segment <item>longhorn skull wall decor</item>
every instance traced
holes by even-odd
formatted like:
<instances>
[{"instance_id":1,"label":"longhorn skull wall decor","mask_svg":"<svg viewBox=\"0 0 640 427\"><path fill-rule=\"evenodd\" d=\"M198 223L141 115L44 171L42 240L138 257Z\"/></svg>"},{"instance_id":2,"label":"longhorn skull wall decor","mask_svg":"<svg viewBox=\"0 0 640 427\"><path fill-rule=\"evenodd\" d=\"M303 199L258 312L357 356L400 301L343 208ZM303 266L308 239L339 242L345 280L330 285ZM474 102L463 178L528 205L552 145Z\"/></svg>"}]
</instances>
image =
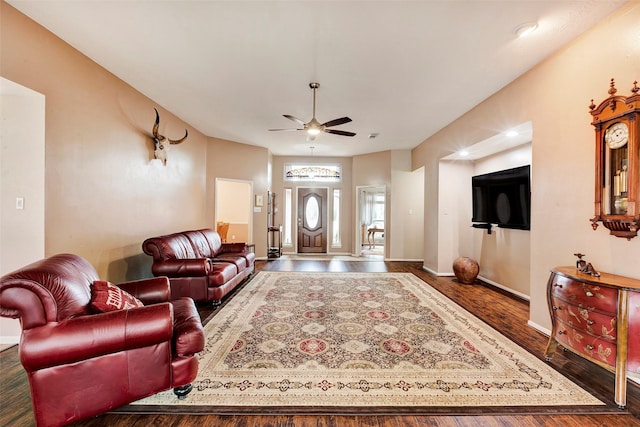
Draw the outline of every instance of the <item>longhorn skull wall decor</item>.
<instances>
[{"instance_id":1,"label":"longhorn skull wall decor","mask_svg":"<svg viewBox=\"0 0 640 427\"><path fill-rule=\"evenodd\" d=\"M159 125L159 114L156 108L154 108L156 117L152 132L153 136L154 144L154 158L162 161L165 166L167 162L167 148L165 144L168 142L173 145L182 143L186 139L188 135L187 129L185 129L185 135L180 139L176 140L172 140L158 133Z\"/></svg>"}]
</instances>

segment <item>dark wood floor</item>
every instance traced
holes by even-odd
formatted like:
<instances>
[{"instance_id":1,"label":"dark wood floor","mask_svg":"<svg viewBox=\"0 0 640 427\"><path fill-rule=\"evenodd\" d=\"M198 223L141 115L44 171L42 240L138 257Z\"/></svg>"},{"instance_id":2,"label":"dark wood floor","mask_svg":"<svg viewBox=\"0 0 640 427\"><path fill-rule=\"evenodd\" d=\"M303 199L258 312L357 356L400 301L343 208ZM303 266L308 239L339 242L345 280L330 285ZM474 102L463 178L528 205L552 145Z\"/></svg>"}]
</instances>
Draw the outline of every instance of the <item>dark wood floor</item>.
<instances>
[{"instance_id":1,"label":"dark wood floor","mask_svg":"<svg viewBox=\"0 0 640 427\"><path fill-rule=\"evenodd\" d=\"M627 411L618 410L612 401L614 381L613 374L571 354L558 351L549 363L608 404L609 410L601 414L574 415L569 409L544 414L522 413L506 408L501 414L479 416L453 412L446 415L365 415L349 416L327 415L271 415L267 413L259 415L185 415L175 414L151 415L107 414L74 424L74 426L114 426L118 427L143 426L191 426L242 427L246 426L301 427L333 426L338 427L363 426L443 426L447 427L496 426L573 426L577 427L598 426L640 426L640 388L630 383L628 387ZM435 277L421 269L422 263L410 262L355 261L277 260L256 262L257 270L274 271L411 272L429 283L441 292L537 356L541 359L547 342L547 337L527 325L528 317L528 303L512 297L497 289L481 284L469 286L456 283L448 278ZM28 385L25 374L19 362L17 348L13 347L0 353L0 426L34 426ZM199 308L203 320L216 314L202 304Z\"/></svg>"}]
</instances>

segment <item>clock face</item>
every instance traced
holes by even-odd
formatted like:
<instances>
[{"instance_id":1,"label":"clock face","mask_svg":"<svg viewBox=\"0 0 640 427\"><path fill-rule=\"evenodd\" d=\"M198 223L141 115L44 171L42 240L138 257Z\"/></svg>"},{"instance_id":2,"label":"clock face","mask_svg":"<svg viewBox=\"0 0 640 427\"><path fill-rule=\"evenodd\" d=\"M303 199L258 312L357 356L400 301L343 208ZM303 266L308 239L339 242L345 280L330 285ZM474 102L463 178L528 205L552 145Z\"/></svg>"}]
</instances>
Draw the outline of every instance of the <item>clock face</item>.
<instances>
[{"instance_id":1,"label":"clock face","mask_svg":"<svg viewBox=\"0 0 640 427\"><path fill-rule=\"evenodd\" d=\"M605 132L604 138L606 142L610 149L616 149L624 146L628 141L629 130L626 124L621 122L618 122L609 127Z\"/></svg>"}]
</instances>

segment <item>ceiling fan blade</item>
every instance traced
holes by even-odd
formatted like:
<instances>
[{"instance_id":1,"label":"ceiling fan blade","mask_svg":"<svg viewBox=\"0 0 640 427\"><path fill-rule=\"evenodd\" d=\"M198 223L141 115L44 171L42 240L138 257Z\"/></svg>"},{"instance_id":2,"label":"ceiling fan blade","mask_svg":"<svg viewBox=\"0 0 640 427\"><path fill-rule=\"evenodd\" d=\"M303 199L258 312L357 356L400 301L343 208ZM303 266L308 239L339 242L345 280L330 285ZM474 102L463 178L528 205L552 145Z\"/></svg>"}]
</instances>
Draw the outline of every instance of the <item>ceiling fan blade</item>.
<instances>
[{"instance_id":1,"label":"ceiling fan blade","mask_svg":"<svg viewBox=\"0 0 640 427\"><path fill-rule=\"evenodd\" d=\"M324 128L340 125L351 122L353 120L348 117L343 117L341 118L336 119L323 123L322 126L326 127Z\"/></svg>"},{"instance_id":2,"label":"ceiling fan blade","mask_svg":"<svg viewBox=\"0 0 640 427\"><path fill-rule=\"evenodd\" d=\"M284 117L289 119L303 126L306 124L305 122L300 119L290 115L283 115Z\"/></svg>"},{"instance_id":3,"label":"ceiling fan blade","mask_svg":"<svg viewBox=\"0 0 640 427\"><path fill-rule=\"evenodd\" d=\"M325 129L324 132L339 135L352 137L356 135L357 134L352 132L346 131L329 129Z\"/></svg>"},{"instance_id":4,"label":"ceiling fan blade","mask_svg":"<svg viewBox=\"0 0 640 427\"><path fill-rule=\"evenodd\" d=\"M292 115L284 115L282 116L300 125L303 129L269 129L269 131L303 131L305 130L313 134L321 131L338 135L352 137L356 135L356 133L347 131L337 130L332 130L328 128L351 122L353 120L346 116L325 122L321 124L315 117L316 109L316 92L320 85L318 82L313 82L308 85L313 91L313 113L312 118L308 123Z\"/></svg>"}]
</instances>

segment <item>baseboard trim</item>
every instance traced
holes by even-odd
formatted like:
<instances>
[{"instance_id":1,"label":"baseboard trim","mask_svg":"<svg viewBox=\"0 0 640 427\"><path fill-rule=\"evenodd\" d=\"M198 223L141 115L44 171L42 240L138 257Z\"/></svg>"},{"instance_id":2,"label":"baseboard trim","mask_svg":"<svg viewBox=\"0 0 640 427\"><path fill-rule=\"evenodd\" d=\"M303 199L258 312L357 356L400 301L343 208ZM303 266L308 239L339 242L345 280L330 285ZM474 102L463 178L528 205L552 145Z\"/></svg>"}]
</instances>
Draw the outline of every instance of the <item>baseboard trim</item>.
<instances>
[{"instance_id":1,"label":"baseboard trim","mask_svg":"<svg viewBox=\"0 0 640 427\"><path fill-rule=\"evenodd\" d=\"M478 279L484 282L511 294L512 294L519 298L528 302L530 302L530 296L514 290L503 285L488 279L482 276L478 276Z\"/></svg>"},{"instance_id":2,"label":"baseboard trim","mask_svg":"<svg viewBox=\"0 0 640 427\"><path fill-rule=\"evenodd\" d=\"M525 301L530 302L530 296L514 290L503 285L486 278L482 276L478 276L477 279L489 285L497 288L516 297ZM455 276L453 272L437 272L433 270L428 267L423 265L422 269L430 273L440 277L450 277Z\"/></svg>"},{"instance_id":3,"label":"baseboard trim","mask_svg":"<svg viewBox=\"0 0 640 427\"><path fill-rule=\"evenodd\" d=\"M527 323L527 325L538 331L547 336L550 336L551 332L550 330L530 320Z\"/></svg>"},{"instance_id":4,"label":"baseboard trim","mask_svg":"<svg viewBox=\"0 0 640 427\"><path fill-rule=\"evenodd\" d=\"M441 276L442 275L437 272L424 265L422 267L423 270L428 272L429 273L437 276Z\"/></svg>"},{"instance_id":5,"label":"baseboard trim","mask_svg":"<svg viewBox=\"0 0 640 427\"><path fill-rule=\"evenodd\" d=\"M0 346L6 346L4 345L10 346L18 344L19 342L20 337L18 336L0 336Z\"/></svg>"}]
</instances>

